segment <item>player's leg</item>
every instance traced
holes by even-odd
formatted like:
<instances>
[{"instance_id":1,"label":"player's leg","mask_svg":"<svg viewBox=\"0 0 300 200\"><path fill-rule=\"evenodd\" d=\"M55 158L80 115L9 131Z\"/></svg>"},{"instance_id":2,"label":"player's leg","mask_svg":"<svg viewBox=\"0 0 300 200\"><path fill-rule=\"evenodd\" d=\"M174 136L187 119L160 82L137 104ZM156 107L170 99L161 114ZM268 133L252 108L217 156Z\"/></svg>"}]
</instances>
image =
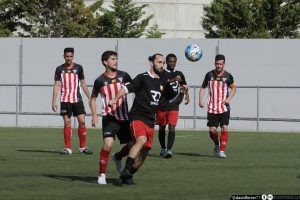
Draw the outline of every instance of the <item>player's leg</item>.
<instances>
[{"instance_id":1,"label":"player's leg","mask_svg":"<svg viewBox=\"0 0 300 200\"><path fill-rule=\"evenodd\" d=\"M134 144L130 150L129 153L128 157L127 157L125 166L121 174L120 179L124 180L125 179L130 179L132 178L131 169L134 162L139 153L146 143L149 138L148 136L147 138L147 129L149 128L148 125L144 124L144 122L137 120L133 120L130 125L131 125L131 132L133 136L134 142ZM153 134L151 139L150 137L150 141L152 139L153 141L153 137L154 133ZM153 132L154 132L154 128L153 127Z\"/></svg>"},{"instance_id":2,"label":"player's leg","mask_svg":"<svg viewBox=\"0 0 300 200\"><path fill-rule=\"evenodd\" d=\"M218 118L216 114L208 113L207 116L208 121L207 125L209 128L209 134L211 139L214 143L215 144L214 151L214 155L218 157L219 155L219 144L218 133L217 129L219 125L219 123Z\"/></svg>"},{"instance_id":3,"label":"player's leg","mask_svg":"<svg viewBox=\"0 0 300 200\"><path fill-rule=\"evenodd\" d=\"M90 154L94 153L86 146L86 135L87 133L85 123L85 116L86 114L84 106L82 101L77 103L71 104L73 105L72 110L73 108L73 115L77 117L78 123L78 134L80 145L79 152L81 153Z\"/></svg>"},{"instance_id":4,"label":"player's leg","mask_svg":"<svg viewBox=\"0 0 300 200\"><path fill-rule=\"evenodd\" d=\"M130 150L133 145L130 128L130 124L129 121L125 121L120 123L121 128L120 129L116 134L120 142L120 144L125 144L121 149L121 150L113 154L112 153L112 158L115 163L117 171L120 173L121 173L123 169L122 162L122 158L126 157L129 153Z\"/></svg>"},{"instance_id":5,"label":"player's leg","mask_svg":"<svg viewBox=\"0 0 300 200\"><path fill-rule=\"evenodd\" d=\"M72 154L71 145L72 130L71 123L72 110L71 109L70 103L63 103L65 102L61 103L61 110L60 114L63 118L64 124L64 142L65 146L63 150L59 152L62 154Z\"/></svg>"},{"instance_id":6,"label":"player's leg","mask_svg":"<svg viewBox=\"0 0 300 200\"><path fill-rule=\"evenodd\" d=\"M166 155L166 147L165 140L166 134L165 130L166 126L166 115L167 111L162 111L158 110L156 117L156 124L159 125L158 137L161 148L160 152L160 156L163 157Z\"/></svg>"},{"instance_id":7,"label":"player's leg","mask_svg":"<svg viewBox=\"0 0 300 200\"><path fill-rule=\"evenodd\" d=\"M103 144L100 152L100 156L99 161L100 159L99 165L99 169L98 184L106 184L106 173L107 165L109 161L109 157L110 153L114 140L115 136L115 132L119 130L119 124L117 123L116 122L114 118L110 116L104 116L102 119L103 140Z\"/></svg>"},{"instance_id":8,"label":"player's leg","mask_svg":"<svg viewBox=\"0 0 300 200\"><path fill-rule=\"evenodd\" d=\"M220 137L220 155L218 155L222 158L226 158L225 150L228 143L228 136L229 138L228 131L228 127L229 123L230 113L229 111L226 112L221 114L220 117L221 134Z\"/></svg>"},{"instance_id":9,"label":"player's leg","mask_svg":"<svg viewBox=\"0 0 300 200\"><path fill-rule=\"evenodd\" d=\"M168 128L169 128L168 137L167 150L165 158L171 158L173 156L172 151L171 151L175 141L175 128L177 124L178 118L178 111L176 110L172 110L174 111L168 111L167 118L167 123L169 124Z\"/></svg>"}]
</instances>

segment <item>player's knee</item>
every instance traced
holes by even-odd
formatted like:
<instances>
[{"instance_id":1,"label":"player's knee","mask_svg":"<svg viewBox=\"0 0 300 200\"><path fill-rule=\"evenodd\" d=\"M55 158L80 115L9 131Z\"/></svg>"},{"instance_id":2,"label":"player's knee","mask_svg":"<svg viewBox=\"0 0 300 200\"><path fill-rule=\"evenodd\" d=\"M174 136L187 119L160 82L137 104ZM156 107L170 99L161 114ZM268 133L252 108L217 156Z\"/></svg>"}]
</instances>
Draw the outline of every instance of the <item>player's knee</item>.
<instances>
[{"instance_id":1,"label":"player's knee","mask_svg":"<svg viewBox=\"0 0 300 200\"><path fill-rule=\"evenodd\" d=\"M215 127L211 127L209 128L210 132L216 132L217 130L217 128Z\"/></svg>"},{"instance_id":2,"label":"player's knee","mask_svg":"<svg viewBox=\"0 0 300 200\"><path fill-rule=\"evenodd\" d=\"M143 136L139 136L141 137L136 138L136 144L140 145L144 145L146 143L147 139L147 138Z\"/></svg>"},{"instance_id":3,"label":"player's knee","mask_svg":"<svg viewBox=\"0 0 300 200\"><path fill-rule=\"evenodd\" d=\"M165 128L167 127L163 126L160 125L159 127L159 131L165 131Z\"/></svg>"},{"instance_id":4,"label":"player's knee","mask_svg":"<svg viewBox=\"0 0 300 200\"><path fill-rule=\"evenodd\" d=\"M227 132L228 131L228 127L229 126L225 125L221 127L221 131L223 132Z\"/></svg>"},{"instance_id":5,"label":"player's knee","mask_svg":"<svg viewBox=\"0 0 300 200\"><path fill-rule=\"evenodd\" d=\"M175 132L175 126L173 125L169 125L169 132Z\"/></svg>"}]
</instances>

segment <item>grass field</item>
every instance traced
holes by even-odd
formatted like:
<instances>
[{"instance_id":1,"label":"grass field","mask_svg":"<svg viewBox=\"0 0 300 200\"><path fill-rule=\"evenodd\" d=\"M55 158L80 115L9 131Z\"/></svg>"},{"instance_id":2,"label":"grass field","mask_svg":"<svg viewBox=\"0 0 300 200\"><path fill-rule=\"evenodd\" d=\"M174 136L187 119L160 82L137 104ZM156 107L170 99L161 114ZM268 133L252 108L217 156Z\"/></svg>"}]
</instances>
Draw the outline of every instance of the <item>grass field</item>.
<instances>
[{"instance_id":1,"label":"grass field","mask_svg":"<svg viewBox=\"0 0 300 200\"><path fill-rule=\"evenodd\" d=\"M230 199L231 195L236 194L300 194L300 134L292 133L264 133L234 132L230 134L229 145L227 151L228 159L213 158L213 145L206 132L192 131L178 131L173 151L175 156L170 160L158 158L159 148L157 138L147 160L135 177L135 185L119 185L118 175L111 159L108 167L107 174L109 185L96 185L97 178L100 147L102 143L102 135L100 129L88 129L88 145L96 152L92 155L86 155L78 154L78 143L77 130L73 131L72 147L74 154L70 156L59 155L58 151L63 147L63 138L62 129L46 128L0 128L0 199L45 200L74 199L87 200L119 200L123 199L134 200L157 200ZM115 143L114 150L119 149L120 145Z\"/></svg>"}]
</instances>

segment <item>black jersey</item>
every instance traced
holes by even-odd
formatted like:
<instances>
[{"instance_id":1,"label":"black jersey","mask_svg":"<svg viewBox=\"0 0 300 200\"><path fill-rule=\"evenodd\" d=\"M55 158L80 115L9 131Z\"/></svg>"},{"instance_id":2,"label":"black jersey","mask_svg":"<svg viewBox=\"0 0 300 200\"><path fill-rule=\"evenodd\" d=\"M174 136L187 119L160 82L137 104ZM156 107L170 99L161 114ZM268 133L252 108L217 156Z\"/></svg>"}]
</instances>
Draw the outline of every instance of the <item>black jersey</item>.
<instances>
[{"instance_id":1,"label":"black jersey","mask_svg":"<svg viewBox=\"0 0 300 200\"><path fill-rule=\"evenodd\" d=\"M172 88L169 87L166 81L162 78L156 78L151 75L149 71L136 76L133 80L129 85L125 86L129 92L135 92L135 98L131 109L129 113L130 120L140 120L149 125L150 126L155 126L155 116L161 96L164 95L169 99L176 97L176 94L172 93Z\"/></svg>"},{"instance_id":2,"label":"black jersey","mask_svg":"<svg viewBox=\"0 0 300 200\"><path fill-rule=\"evenodd\" d=\"M72 63L70 68L68 70L64 64L57 67L55 73L55 81L60 81L61 83L61 99L60 97L61 102L65 102L76 103L82 101L82 97L80 87L81 86L80 81L84 79L84 74L82 66L78 64L74 63Z\"/></svg>"},{"instance_id":3,"label":"black jersey","mask_svg":"<svg viewBox=\"0 0 300 200\"><path fill-rule=\"evenodd\" d=\"M212 70L207 73L204 80L202 84L202 88L208 88L208 93L209 97L208 104L208 113L218 114L223 113L231 109L229 105L223 105L222 103L229 95L229 88L231 88L235 87L234 85L234 81L233 77L229 72L225 71L221 74L217 75L214 70Z\"/></svg>"},{"instance_id":4,"label":"black jersey","mask_svg":"<svg viewBox=\"0 0 300 200\"><path fill-rule=\"evenodd\" d=\"M114 106L108 106L109 101L114 99L120 89L121 89L122 85L125 85L131 82L131 78L128 73L121 71L118 70L116 76L112 78L110 78L105 72L101 75L95 80L93 89L92 93L92 97L98 97L99 92L100 93L102 102L102 110L101 108L102 115L107 116L105 115L110 115L114 116L117 120L129 120L128 113L127 97L125 96L119 99Z\"/></svg>"},{"instance_id":5,"label":"black jersey","mask_svg":"<svg viewBox=\"0 0 300 200\"><path fill-rule=\"evenodd\" d=\"M173 71L166 69L164 69L162 75L166 81L167 79L168 81L174 92L174 93L179 94L180 90L180 86L185 85L187 84L185 78L185 77L181 71L173 70ZM166 99L166 95L163 95L159 102L159 110L165 111L172 110L179 110L179 103L175 101L174 101L170 103L168 99L167 97ZM183 81L174 81L170 82L170 80L174 80L177 76L180 76L182 80Z\"/></svg>"}]
</instances>

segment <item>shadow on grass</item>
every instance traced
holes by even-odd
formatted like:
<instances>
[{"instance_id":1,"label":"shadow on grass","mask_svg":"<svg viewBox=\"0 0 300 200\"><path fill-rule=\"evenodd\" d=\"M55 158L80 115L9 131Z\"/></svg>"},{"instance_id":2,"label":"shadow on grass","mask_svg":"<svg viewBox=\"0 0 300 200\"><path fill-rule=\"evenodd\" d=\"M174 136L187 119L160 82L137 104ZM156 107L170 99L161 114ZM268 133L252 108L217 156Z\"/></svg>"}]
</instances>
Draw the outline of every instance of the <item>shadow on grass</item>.
<instances>
[{"instance_id":1,"label":"shadow on grass","mask_svg":"<svg viewBox=\"0 0 300 200\"><path fill-rule=\"evenodd\" d=\"M297 178L300 179L300 175L298 175Z\"/></svg>"},{"instance_id":2,"label":"shadow on grass","mask_svg":"<svg viewBox=\"0 0 300 200\"><path fill-rule=\"evenodd\" d=\"M80 181L90 183L97 184L97 177L85 176L69 176L57 175L53 175L47 174L49 175L43 175L46 177L56 179L63 181ZM122 184L120 180L116 178L106 178L107 184L111 184L117 186L121 186Z\"/></svg>"},{"instance_id":3,"label":"shadow on grass","mask_svg":"<svg viewBox=\"0 0 300 200\"><path fill-rule=\"evenodd\" d=\"M59 151L49 150L34 150L30 149L28 150L20 149L15 151L24 152L29 152L44 153L52 153L59 154Z\"/></svg>"},{"instance_id":4,"label":"shadow on grass","mask_svg":"<svg viewBox=\"0 0 300 200\"><path fill-rule=\"evenodd\" d=\"M215 156L202 154L194 153L188 153L181 152L177 153L174 153L172 154L185 156L200 157L210 157L215 158Z\"/></svg>"}]
</instances>

